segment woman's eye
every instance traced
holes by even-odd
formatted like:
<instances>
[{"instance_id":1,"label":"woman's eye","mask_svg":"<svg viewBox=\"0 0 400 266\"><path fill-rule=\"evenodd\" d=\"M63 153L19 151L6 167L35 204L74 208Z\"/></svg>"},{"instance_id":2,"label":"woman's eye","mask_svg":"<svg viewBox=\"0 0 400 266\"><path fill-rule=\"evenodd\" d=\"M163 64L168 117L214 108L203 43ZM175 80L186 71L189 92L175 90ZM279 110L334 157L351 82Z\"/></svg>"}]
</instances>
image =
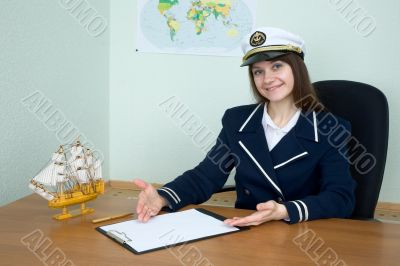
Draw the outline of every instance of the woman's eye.
<instances>
[{"instance_id":1,"label":"woman's eye","mask_svg":"<svg viewBox=\"0 0 400 266\"><path fill-rule=\"evenodd\" d=\"M255 70L253 73L254 76L259 75L262 73L260 70Z\"/></svg>"},{"instance_id":2,"label":"woman's eye","mask_svg":"<svg viewBox=\"0 0 400 266\"><path fill-rule=\"evenodd\" d=\"M273 69L277 70L278 69L282 67L283 65L280 63L276 63L273 65Z\"/></svg>"}]
</instances>

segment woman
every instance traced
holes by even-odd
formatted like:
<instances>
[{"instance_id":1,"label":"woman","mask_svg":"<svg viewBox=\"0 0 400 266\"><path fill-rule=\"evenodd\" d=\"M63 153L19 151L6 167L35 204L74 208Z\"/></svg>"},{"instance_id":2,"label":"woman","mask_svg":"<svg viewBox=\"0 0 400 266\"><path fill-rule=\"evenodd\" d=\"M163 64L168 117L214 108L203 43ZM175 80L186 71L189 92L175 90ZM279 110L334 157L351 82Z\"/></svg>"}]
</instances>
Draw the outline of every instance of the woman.
<instances>
[{"instance_id":1,"label":"woman","mask_svg":"<svg viewBox=\"0 0 400 266\"><path fill-rule=\"evenodd\" d=\"M208 200L211 195L221 189L225 183L231 170L236 167L235 175L237 198L235 207L257 210L247 217L235 217L225 220L226 225L239 226L257 225L272 220L284 220L290 223L325 218L350 216L354 207L354 195L355 183L350 174L346 158L329 141L324 120L327 114L317 100L303 60L305 48L303 39L286 31L275 28L260 28L248 35L242 43L244 54L242 66L248 66L251 85L259 104L235 107L226 111L222 119L223 127L215 145L199 165L157 190L142 180L134 180L135 184L143 190L140 194L137 207L138 219L145 222L157 214L164 206L176 210L188 204L198 204ZM330 114L341 127L350 130L350 123ZM309 99L314 99L312 105Z\"/></svg>"}]
</instances>

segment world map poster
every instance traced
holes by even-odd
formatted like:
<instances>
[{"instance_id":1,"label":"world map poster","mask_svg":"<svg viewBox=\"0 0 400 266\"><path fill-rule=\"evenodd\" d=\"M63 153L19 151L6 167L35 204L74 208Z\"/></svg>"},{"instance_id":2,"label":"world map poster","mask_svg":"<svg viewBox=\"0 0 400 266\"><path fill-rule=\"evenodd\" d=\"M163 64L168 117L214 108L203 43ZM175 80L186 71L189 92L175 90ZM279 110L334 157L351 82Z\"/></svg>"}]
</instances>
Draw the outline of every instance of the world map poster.
<instances>
[{"instance_id":1,"label":"world map poster","mask_svg":"<svg viewBox=\"0 0 400 266\"><path fill-rule=\"evenodd\" d=\"M136 50L140 52L171 53L205 55L232 56L242 56L240 45L242 38L251 31L255 24L256 4L257 0L138 0L137 29L137 45Z\"/></svg>"}]
</instances>

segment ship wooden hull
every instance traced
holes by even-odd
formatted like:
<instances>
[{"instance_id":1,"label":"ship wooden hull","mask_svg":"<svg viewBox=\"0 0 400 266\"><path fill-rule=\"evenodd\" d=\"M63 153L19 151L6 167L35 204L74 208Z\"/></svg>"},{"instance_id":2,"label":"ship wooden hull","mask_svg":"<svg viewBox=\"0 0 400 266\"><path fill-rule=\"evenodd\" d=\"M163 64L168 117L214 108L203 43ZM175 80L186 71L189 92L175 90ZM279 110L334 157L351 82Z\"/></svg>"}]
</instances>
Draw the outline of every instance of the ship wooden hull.
<instances>
[{"instance_id":1,"label":"ship wooden hull","mask_svg":"<svg viewBox=\"0 0 400 266\"><path fill-rule=\"evenodd\" d=\"M73 190L56 196L53 200L48 201L48 206L52 208L61 208L62 212L53 216L54 219L61 220L67 219L69 218L87 214L94 212L94 209L86 207L85 203L92 200L96 199L98 195L104 193L104 180L99 180L94 183L94 188L92 184L80 185L75 186ZM80 212L75 214L69 213L67 207L72 205L76 205L80 203Z\"/></svg>"},{"instance_id":2,"label":"ship wooden hull","mask_svg":"<svg viewBox=\"0 0 400 266\"><path fill-rule=\"evenodd\" d=\"M65 206L69 206L78 204L93 200L93 199L97 198L98 194L98 193L87 194L85 195L81 192L74 192L73 191L72 196L73 197L67 198L64 196L57 197L54 199L48 202L48 206L54 208L62 208Z\"/></svg>"},{"instance_id":3,"label":"ship wooden hull","mask_svg":"<svg viewBox=\"0 0 400 266\"><path fill-rule=\"evenodd\" d=\"M96 189L97 190L93 191L92 186L87 186L87 193L83 193L77 186L74 190L64 194L56 196L53 200L48 201L48 206L52 208L62 208L68 206L79 204L96 199L99 194L103 194L104 192L104 180L100 180L95 183L95 187Z\"/></svg>"}]
</instances>

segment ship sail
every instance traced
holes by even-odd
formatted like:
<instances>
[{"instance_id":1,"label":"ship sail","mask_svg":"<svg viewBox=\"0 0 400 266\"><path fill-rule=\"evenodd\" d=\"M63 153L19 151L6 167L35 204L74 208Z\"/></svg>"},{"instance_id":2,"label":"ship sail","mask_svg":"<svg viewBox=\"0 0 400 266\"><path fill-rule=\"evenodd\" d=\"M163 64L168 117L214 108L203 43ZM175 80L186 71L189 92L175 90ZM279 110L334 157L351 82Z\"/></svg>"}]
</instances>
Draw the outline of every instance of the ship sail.
<instances>
[{"instance_id":1,"label":"ship sail","mask_svg":"<svg viewBox=\"0 0 400 266\"><path fill-rule=\"evenodd\" d=\"M63 153L59 150L58 152L54 153L53 152L52 158L51 160L55 162L61 162L65 161L65 157Z\"/></svg>"},{"instance_id":2,"label":"ship sail","mask_svg":"<svg viewBox=\"0 0 400 266\"><path fill-rule=\"evenodd\" d=\"M43 187L39 187L39 186L32 183L30 183L29 186L29 188L33 190L36 193L44 198L49 201L54 199L54 196L44 189Z\"/></svg>"},{"instance_id":3,"label":"ship sail","mask_svg":"<svg viewBox=\"0 0 400 266\"><path fill-rule=\"evenodd\" d=\"M89 183L91 178L90 177L90 173L89 175L88 170L84 148L79 144L72 146L70 153L71 151L71 156L68 162L78 182L81 184Z\"/></svg>"},{"instance_id":4,"label":"ship sail","mask_svg":"<svg viewBox=\"0 0 400 266\"><path fill-rule=\"evenodd\" d=\"M93 166L94 170L94 178L95 180L102 179L102 169L101 162L100 160L96 160Z\"/></svg>"},{"instance_id":5,"label":"ship sail","mask_svg":"<svg viewBox=\"0 0 400 266\"><path fill-rule=\"evenodd\" d=\"M57 185L57 182L64 182L65 180L65 173L66 171L65 162L62 157L59 153L54 153L52 157L52 160L49 165L39 172L39 174L34 177L33 180L39 183L47 186L54 187Z\"/></svg>"},{"instance_id":6,"label":"ship sail","mask_svg":"<svg viewBox=\"0 0 400 266\"><path fill-rule=\"evenodd\" d=\"M77 177L78 181L80 184L84 184L89 183L90 179L90 177L86 168L82 169L78 169L77 172Z\"/></svg>"},{"instance_id":7,"label":"ship sail","mask_svg":"<svg viewBox=\"0 0 400 266\"><path fill-rule=\"evenodd\" d=\"M88 149L87 148L86 157L86 166L89 172L90 177L94 180L97 180L102 179L102 174L101 161L97 159L94 157L92 152Z\"/></svg>"},{"instance_id":8,"label":"ship sail","mask_svg":"<svg viewBox=\"0 0 400 266\"><path fill-rule=\"evenodd\" d=\"M48 189L54 189L58 183L62 183L66 181L66 165L64 153L63 154L62 149L58 150L60 151L53 153L50 163L42 170L30 181L29 188L31 189L36 193L44 198L49 201L54 199L54 195Z\"/></svg>"}]
</instances>

